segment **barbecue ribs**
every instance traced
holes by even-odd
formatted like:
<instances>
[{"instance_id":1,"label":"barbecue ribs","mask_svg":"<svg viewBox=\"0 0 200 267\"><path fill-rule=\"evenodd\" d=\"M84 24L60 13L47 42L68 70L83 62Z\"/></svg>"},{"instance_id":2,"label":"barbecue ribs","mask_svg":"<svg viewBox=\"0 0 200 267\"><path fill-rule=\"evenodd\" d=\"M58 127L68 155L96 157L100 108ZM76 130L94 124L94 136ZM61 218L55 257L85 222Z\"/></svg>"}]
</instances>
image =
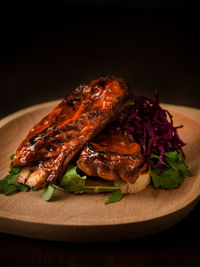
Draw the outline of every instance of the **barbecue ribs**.
<instances>
[{"instance_id":1,"label":"barbecue ribs","mask_svg":"<svg viewBox=\"0 0 200 267\"><path fill-rule=\"evenodd\" d=\"M65 171L67 166L81 150L86 143L93 138L112 121L116 119L132 100L132 94L122 79L105 77L93 81L88 85L81 85L72 93L67 96L56 108L31 129L28 135L23 141L17 150L12 163L13 167L23 166L22 170L18 178L18 182L26 184L32 187L39 188L45 186L47 182L53 183L62 176Z\"/></svg>"},{"instance_id":2,"label":"barbecue ribs","mask_svg":"<svg viewBox=\"0 0 200 267\"><path fill-rule=\"evenodd\" d=\"M114 124L111 126L109 126L105 129L95 138L91 141L86 144L79 157L77 163L78 167L88 175L91 176L97 176L107 180L113 181L122 179L128 183L134 183L137 178L141 168L143 166L143 162L140 145L135 142L133 138L123 126Z\"/></svg>"}]
</instances>

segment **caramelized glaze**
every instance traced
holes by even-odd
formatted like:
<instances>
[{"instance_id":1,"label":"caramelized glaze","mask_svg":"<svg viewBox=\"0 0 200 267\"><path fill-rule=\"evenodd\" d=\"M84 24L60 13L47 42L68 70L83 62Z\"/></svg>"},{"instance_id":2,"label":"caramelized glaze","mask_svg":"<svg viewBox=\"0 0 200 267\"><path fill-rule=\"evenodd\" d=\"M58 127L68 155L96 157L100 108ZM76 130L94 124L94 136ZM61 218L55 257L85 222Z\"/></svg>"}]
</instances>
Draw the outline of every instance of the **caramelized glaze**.
<instances>
[{"instance_id":1,"label":"caramelized glaze","mask_svg":"<svg viewBox=\"0 0 200 267\"><path fill-rule=\"evenodd\" d=\"M121 179L129 183L134 183L136 180L138 175L138 171L141 166L143 162L141 153L141 149L140 145L136 143L126 129L124 129L120 126L112 125L112 127L109 126L103 131L93 140L86 144L83 150L80 154L77 164L80 169L90 176L98 176L106 180L117 180Z\"/></svg>"},{"instance_id":2,"label":"caramelized glaze","mask_svg":"<svg viewBox=\"0 0 200 267\"><path fill-rule=\"evenodd\" d=\"M88 85L82 85L69 95L51 112L32 128L17 150L12 163L13 167L22 166L29 166L31 174L24 178L26 184L37 187L44 183L45 178L49 182L53 182L61 176L65 170L67 166L88 141L97 135L102 129L119 115L128 101L132 98L132 94L122 79L105 77L93 81ZM34 185L33 175L37 176L37 183ZM30 185L28 180L32 181Z\"/></svg>"}]
</instances>

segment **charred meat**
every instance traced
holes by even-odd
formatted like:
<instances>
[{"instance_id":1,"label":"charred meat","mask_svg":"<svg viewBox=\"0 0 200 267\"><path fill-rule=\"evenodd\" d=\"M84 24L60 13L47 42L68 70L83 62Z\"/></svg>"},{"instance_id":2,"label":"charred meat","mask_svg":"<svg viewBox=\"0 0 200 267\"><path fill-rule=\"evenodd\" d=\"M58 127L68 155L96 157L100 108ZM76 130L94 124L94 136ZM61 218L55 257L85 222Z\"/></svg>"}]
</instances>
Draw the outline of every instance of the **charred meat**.
<instances>
[{"instance_id":1,"label":"charred meat","mask_svg":"<svg viewBox=\"0 0 200 267\"><path fill-rule=\"evenodd\" d=\"M89 176L97 176L107 180L113 181L122 179L128 183L134 183L136 180L143 164L143 159L141 153L141 149L140 145L135 142L132 136L128 132L128 131L119 125L117 126L115 125L109 126L90 142L86 144L79 157L77 163L78 167Z\"/></svg>"},{"instance_id":2,"label":"charred meat","mask_svg":"<svg viewBox=\"0 0 200 267\"><path fill-rule=\"evenodd\" d=\"M74 92L70 94L50 113L31 129L28 135L23 141L17 150L12 163L14 167L20 166L24 167L19 176L18 181L27 185L38 188L44 186L48 182L53 183L62 176L67 166L81 150L86 143L93 138L112 121L116 119L132 100L132 94L122 79L105 77L93 81L88 85L83 85L77 88Z\"/></svg>"}]
</instances>

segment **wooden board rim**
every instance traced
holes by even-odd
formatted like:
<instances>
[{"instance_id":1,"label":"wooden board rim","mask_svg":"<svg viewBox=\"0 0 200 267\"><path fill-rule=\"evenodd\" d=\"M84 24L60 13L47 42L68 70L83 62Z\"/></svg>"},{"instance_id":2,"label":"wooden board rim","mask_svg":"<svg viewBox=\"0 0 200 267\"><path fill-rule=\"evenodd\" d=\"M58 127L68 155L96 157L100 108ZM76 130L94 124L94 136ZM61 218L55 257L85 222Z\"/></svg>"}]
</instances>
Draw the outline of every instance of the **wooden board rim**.
<instances>
[{"instance_id":1,"label":"wooden board rim","mask_svg":"<svg viewBox=\"0 0 200 267\"><path fill-rule=\"evenodd\" d=\"M54 100L56 101L47 102L32 106L16 112L6 117L0 121L0 127L2 127L7 123L18 118L25 114L27 114L40 108L41 107L56 105L61 100ZM176 108L178 113L179 111L177 110L184 110L188 111L184 115L194 121L200 125L198 118L200 118L200 110L195 108L180 106L165 104L161 104L164 106L171 108ZM14 216L13 215L6 212L0 212L0 216L1 218L10 219L27 222L24 215L22 216L18 215ZM45 224L54 225L55 221L48 220L44 222L28 216L28 222L33 223ZM115 223L111 222L113 223L107 223L99 225L100 226L116 225L120 225L123 223ZM170 214L174 212L179 211L185 207L185 204L186 203L181 203L183 204L179 207L180 208L170 212ZM190 205L193 201L196 201L199 196L200 195L196 195L193 199L190 200L186 205ZM57 225L68 226L76 226L73 224L67 224L67 222L65 223L57 223ZM83 224L77 224L77 226L98 226L98 224L94 225L87 224L81 225ZM162 217L167 215L165 214L162 215L157 217L153 217L152 220L161 218ZM197 115L193 117L189 115L188 117L188 113L192 114L192 113ZM134 221L134 223L137 223L144 222L144 220L142 221ZM122 224L131 224L131 222L125 222ZM149 219L145 220L149 222Z\"/></svg>"}]
</instances>

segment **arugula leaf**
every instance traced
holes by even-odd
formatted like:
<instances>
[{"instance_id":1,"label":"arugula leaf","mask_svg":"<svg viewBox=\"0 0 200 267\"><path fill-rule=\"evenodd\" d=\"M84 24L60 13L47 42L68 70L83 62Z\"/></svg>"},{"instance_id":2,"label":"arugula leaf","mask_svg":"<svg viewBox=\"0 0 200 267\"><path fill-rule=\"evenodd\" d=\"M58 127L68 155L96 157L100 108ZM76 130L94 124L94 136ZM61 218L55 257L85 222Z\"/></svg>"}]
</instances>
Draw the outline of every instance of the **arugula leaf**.
<instances>
[{"instance_id":1,"label":"arugula leaf","mask_svg":"<svg viewBox=\"0 0 200 267\"><path fill-rule=\"evenodd\" d=\"M115 189L117 190L114 190L112 194L104 204L107 205L107 204L116 202L120 201L122 197L122 193L120 189Z\"/></svg>"},{"instance_id":2,"label":"arugula leaf","mask_svg":"<svg viewBox=\"0 0 200 267\"><path fill-rule=\"evenodd\" d=\"M50 184L48 184L48 186L43 189L43 195L42 195L44 200L47 201L48 201L52 198L53 194L55 188Z\"/></svg>"},{"instance_id":3,"label":"arugula leaf","mask_svg":"<svg viewBox=\"0 0 200 267\"><path fill-rule=\"evenodd\" d=\"M75 189L77 190L73 191L74 194L81 194L81 193L94 191L95 193L102 192L113 192L118 189L120 189L120 187L118 186L85 186L79 189Z\"/></svg>"},{"instance_id":4,"label":"arugula leaf","mask_svg":"<svg viewBox=\"0 0 200 267\"><path fill-rule=\"evenodd\" d=\"M70 187L63 187L60 185L55 183L51 185L57 189L64 191L69 192L76 194L82 194L82 193L91 191L98 192L113 192L115 190L121 188L118 186L85 186L85 185L81 187L75 187L77 188L73 187L74 188Z\"/></svg>"},{"instance_id":5,"label":"arugula leaf","mask_svg":"<svg viewBox=\"0 0 200 267\"><path fill-rule=\"evenodd\" d=\"M181 184L183 183L184 179L184 175L191 176L193 176L192 175L188 167L185 163L182 155L178 153L177 154L177 150L172 152L166 152L164 155L164 164L162 165L162 169L159 168L155 169L151 168L151 172L150 173L153 183L156 188L160 187L166 189L171 189L176 188ZM153 154L153 157L155 158Z\"/></svg>"},{"instance_id":6,"label":"arugula leaf","mask_svg":"<svg viewBox=\"0 0 200 267\"><path fill-rule=\"evenodd\" d=\"M80 194L93 191L96 192L113 192L113 194L105 204L111 203L112 202L116 202L120 200L122 196L122 194L119 186L87 186L86 187L85 182L87 178L87 175L81 176L77 173L78 169L78 167L77 166L69 165L66 172L64 175L58 183L52 184L53 187L57 189L76 194Z\"/></svg>"},{"instance_id":7,"label":"arugula leaf","mask_svg":"<svg viewBox=\"0 0 200 267\"><path fill-rule=\"evenodd\" d=\"M69 165L63 177L61 178L60 183L61 186L68 189L68 190L72 190L72 191L76 189L77 188L82 188L85 184L85 179L88 177L84 176L80 176L77 172L77 166Z\"/></svg>"}]
</instances>

